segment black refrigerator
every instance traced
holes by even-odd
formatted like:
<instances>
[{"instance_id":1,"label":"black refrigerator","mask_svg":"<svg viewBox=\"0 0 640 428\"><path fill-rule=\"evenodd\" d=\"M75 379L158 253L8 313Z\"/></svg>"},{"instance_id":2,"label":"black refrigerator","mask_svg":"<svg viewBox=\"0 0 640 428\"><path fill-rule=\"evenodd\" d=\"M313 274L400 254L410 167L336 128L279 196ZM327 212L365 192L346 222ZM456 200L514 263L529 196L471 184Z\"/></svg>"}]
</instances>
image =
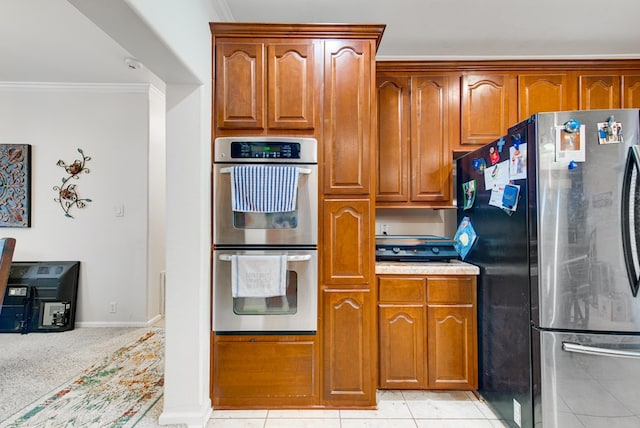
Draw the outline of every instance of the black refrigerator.
<instances>
[{"instance_id":1,"label":"black refrigerator","mask_svg":"<svg viewBox=\"0 0 640 428\"><path fill-rule=\"evenodd\" d=\"M638 294L640 267L640 150L637 145L640 110L634 109L540 113L512 127L504 137L461 157L456 161L458 240L464 260L478 266L479 393L506 424L512 427L575 428L640 428L640 298Z\"/></svg>"}]
</instances>

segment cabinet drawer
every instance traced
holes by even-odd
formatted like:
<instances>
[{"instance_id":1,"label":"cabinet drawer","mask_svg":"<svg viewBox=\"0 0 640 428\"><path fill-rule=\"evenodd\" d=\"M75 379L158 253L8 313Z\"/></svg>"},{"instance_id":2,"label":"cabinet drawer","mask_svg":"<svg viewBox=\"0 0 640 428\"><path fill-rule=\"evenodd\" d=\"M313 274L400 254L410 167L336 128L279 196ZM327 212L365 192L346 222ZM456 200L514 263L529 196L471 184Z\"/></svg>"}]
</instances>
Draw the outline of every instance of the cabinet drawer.
<instances>
[{"instance_id":1,"label":"cabinet drawer","mask_svg":"<svg viewBox=\"0 0 640 428\"><path fill-rule=\"evenodd\" d=\"M425 289L426 279L414 277L379 277L379 303L423 303L425 296Z\"/></svg>"},{"instance_id":2,"label":"cabinet drawer","mask_svg":"<svg viewBox=\"0 0 640 428\"><path fill-rule=\"evenodd\" d=\"M475 277L429 277L427 281L427 300L429 304L437 303L444 304L475 304L476 298L476 286Z\"/></svg>"}]
</instances>

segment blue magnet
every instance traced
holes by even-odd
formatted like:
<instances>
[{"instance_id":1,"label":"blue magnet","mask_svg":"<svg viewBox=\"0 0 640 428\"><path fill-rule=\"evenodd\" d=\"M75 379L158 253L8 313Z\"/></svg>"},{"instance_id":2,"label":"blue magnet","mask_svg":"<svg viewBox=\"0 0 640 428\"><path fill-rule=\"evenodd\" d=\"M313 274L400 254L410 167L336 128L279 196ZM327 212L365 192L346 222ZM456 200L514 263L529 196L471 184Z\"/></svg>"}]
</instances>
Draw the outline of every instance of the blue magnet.
<instances>
[{"instance_id":1,"label":"blue magnet","mask_svg":"<svg viewBox=\"0 0 640 428\"><path fill-rule=\"evenodd\" d=\"M574 133L578 131L579 131L581 124L578 120L574 119L570 119L564 123L564 130L569 133Z\"/></svg>"},{"instance_id":2,"label":"blue magnet","mask_svg":"<svg viewBox=\"0 0 640 428\"><path fill-rule=\"evenodd\" d=\"M502 136L496 144L498 148L498 152L501 153L502 153L503 146L506 144L504 137L503 138Z\"/></svg>"},{"instance_id":3,"label":"blue magnet","mask_svg":"<svg viewBox=\"0 0 640 428\"><path fill-rule=\"evenodd\" d=\"M576 169L578 165L577 164L575 161L571 160L568 165L568 170L572 170Z\"/></svg>"},{"instance_id":4,"label":"blue magnet","mask_svg":"<svg viewBox=\"0 0 640 428\"><path fill-rule=\"evenodd\" d=\"M481 172L486 168L486 161L482 158L477 158L472 160L472 166L474 169L475 170Z\"/></svg>"},{"instance_id":5,"label":"blue magnet","mask_svg":"<svg viewBox=\"0 0 640 428\"><path fill-rule=\"evenodd\" d=\"M521 143L522 142L522 138L521 134L517 134L515 135L511 135L512 144L515 150L519 150L519 146Z\"/></svg>"}]
</instances>

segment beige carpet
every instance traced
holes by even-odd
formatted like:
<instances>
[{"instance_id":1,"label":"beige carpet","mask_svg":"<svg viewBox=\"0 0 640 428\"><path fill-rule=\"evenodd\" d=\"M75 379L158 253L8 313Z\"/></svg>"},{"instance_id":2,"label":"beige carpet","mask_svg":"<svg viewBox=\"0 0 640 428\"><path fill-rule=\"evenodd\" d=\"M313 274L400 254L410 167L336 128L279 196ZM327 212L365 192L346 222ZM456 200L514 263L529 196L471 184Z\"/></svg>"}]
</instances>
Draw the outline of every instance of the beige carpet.
<instances>
[{"instance_id":1,"label":"beige carpet","mask_svg":"<svg viewBox=\"0 0 640 428\"><path fill-rule=\"evenodd\" d=\"M56 333L31 333L27 335L8 333L0 334L0 377L0 421L5 420L18 411L31 404L48 393L64 384L72 381L97 362L102 361L119 349L144 335L148 328L78 328L72 331ZM161 410L161 399L156 404L136 426L143 428L158 426L157 419Z\"/></svg>"}]
</instances>

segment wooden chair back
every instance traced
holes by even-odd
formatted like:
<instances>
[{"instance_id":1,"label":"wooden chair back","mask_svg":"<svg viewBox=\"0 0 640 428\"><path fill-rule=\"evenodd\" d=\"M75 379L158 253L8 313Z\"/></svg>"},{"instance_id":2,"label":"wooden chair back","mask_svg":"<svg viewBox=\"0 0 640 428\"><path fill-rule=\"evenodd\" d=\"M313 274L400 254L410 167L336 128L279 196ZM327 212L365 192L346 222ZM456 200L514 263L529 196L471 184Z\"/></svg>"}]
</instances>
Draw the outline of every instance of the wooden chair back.
<instances>
[{"instance_id":1,"label":"wooden chair back","mask_svg":"<svg viewBox=\"0 0 640 428\"><path fill-rule=\"evenodd\" d=\"M16 240L13 238L1 238L0 241L0 311L5 294L10 272L12 261Z\"/></svg>"}]
</instances>

